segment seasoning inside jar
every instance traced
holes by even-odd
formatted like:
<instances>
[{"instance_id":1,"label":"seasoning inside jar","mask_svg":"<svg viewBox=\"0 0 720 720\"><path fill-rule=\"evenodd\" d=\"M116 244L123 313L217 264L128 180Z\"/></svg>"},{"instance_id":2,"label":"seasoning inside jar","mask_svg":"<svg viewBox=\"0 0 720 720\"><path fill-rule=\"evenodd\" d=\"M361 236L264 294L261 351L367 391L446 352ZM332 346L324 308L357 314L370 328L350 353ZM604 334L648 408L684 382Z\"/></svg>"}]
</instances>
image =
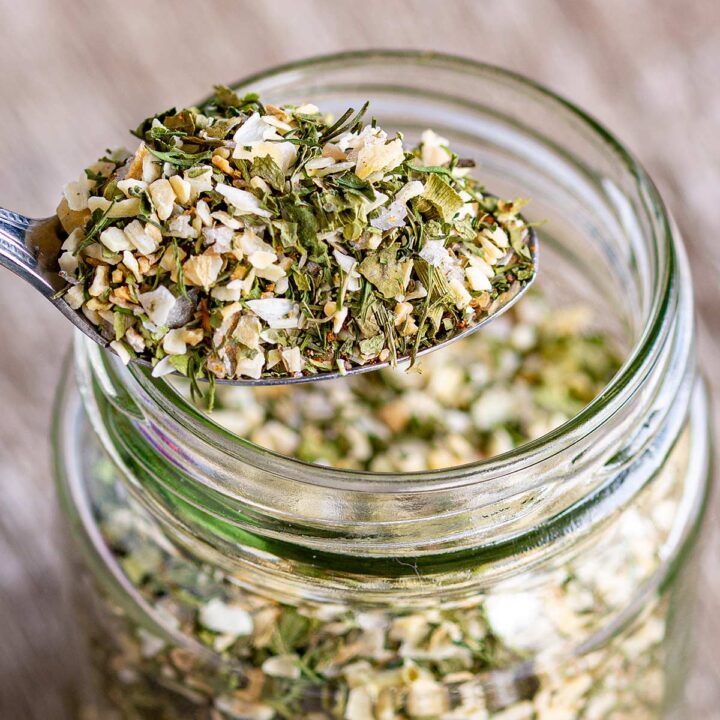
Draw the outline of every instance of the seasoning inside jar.
<instances>
[{"instance_id":1,"label":"seasoning inside jar","mask_svg":"<svg viewBox=\"0 0 720 720\"><path fill-rule=\"evenodd\" d=\"M540 293L533 293L482 332L424 357L411 370L386 368L373 373L316 384L262 388L219 387L213 420L264 448L307 462L352 470L405 473L447 468L493 457L543 435L573 417L598 394L620 366L619 355L611 338L596 329L591 311L583 305L550 310Z\"/></svg>"},{"instance_id":2,"label":"seasoning inside jar","mask_svg":"<svg viewBox=\"0 0 720 720\"><path fill-rule=\"evenodd\" d=\"M92 495L102 535L124 572L161 617L179 632L219 654L230 668L239 663L242 685L237 688L235 671L213 668L185 649L172 648L148 633L114 627L118 645L96 644L95 666L112 677L119 666L129 679L112 701L131 712L140 705L174 718L185 701L204 718L283 718L365 720L376 717L466 719L554 717L554 709L604 711L625 710L634 684L649 682L659 672L666 607L659 603L641 625L628 627L594 667L581 664L560 674L552 667L523 665L525 657L542 650L572 620L580 637L585 632L577 617L591 608L590 619L621 590L619 561L648 564L667 528L646 524L653 531L634 538L642 515L636 511L608 541L608 560L601 553L590 567L584 559L559 570L553 585L495 596L470 597L460 604L433 608L364 610L344 604L287 604L247 592L233 577L185 555L161 539L143 510L119 487L113 465L101 458L94 473L101 481ZM597 330L590 310L582 305L553 310L537 291L485 331L424 359L410 372L389 369L321 384L265 388L220 387L212 420L265 448L312 463L353 470L403 473L456 466L499 454L546 433L578 413L604 387L619 367L620 357L611 338ZM603 681L605 665L627 660L633 665L626 681L606 688ZM669 491L663 482L642 502L651 504ZM526 669L512 677L503 675L508 665ZM147 684L148 678L165 678L158 688ZM658 702L650 687L647 702Z\"/></svg>"}]
</instances>

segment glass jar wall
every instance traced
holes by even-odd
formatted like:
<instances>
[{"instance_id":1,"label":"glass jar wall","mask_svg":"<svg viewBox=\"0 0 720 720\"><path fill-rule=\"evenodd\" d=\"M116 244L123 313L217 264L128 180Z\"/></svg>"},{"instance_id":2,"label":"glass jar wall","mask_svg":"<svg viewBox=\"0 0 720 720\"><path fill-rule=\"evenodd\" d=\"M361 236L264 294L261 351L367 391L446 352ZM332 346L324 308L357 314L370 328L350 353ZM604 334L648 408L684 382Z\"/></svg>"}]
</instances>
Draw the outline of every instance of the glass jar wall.
<instances>
[{"instance_id":1,"label":"glass jar wall","mask_svg":"<svg viewBox=\"0 0 720 720\"><path fill-rule=\"evenodd\" d=\"M623 355L622 365L593 401L534 430L519 447L496 445L497 456L450 468L384 472L313 465L267 450L224 429L171 386L77 338L74 366L60 392L55 433L59 488L81 558L78 603L98 680L86 716L131 718L366 719L441 718L445 720L682 717L682 673L690 628L682 612L692 572L691 552L701 521L708 480L708 408L695 368L690 278L681 244L650 181L623 147L589 118L541 88L496 68L428 54L368 53L319 59L272 71L240 83L272 102L312 101L331 112L371 100L371 110L385 128L399 128L411 139L432 126L462 155L479 161L478 175L499 195L532 197L528 219L546 221L539 229L542 256L539 284L552 317L577 304L592 310L594 332ZM466 372L481 364L482 336L446 360ZM543 403L538 394L529 393L527 403Z\"/></svg>"}]
</instances>

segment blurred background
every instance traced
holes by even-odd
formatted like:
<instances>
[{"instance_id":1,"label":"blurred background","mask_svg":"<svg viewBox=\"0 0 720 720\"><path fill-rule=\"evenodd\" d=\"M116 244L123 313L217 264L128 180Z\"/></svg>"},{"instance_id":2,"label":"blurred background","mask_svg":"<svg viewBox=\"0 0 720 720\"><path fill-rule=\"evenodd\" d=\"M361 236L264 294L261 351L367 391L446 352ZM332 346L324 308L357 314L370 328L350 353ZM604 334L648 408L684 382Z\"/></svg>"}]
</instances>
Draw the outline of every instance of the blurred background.
<instances>
[{"instance_id":1,"label":"blurred background","mask_svg":"<svg viewBox=\"0 0 720 720\"><path fill-rule=\"evenodd\" d=\"M126 130L157 110L198 101L215 82L228 83L266 67L321 53L375 47L438 50L502 65L541 82L588 110L633 149L659 186L684 235L693 265L699 314L701 354L706 374L713 383L720 368L720 8L717 0L409 0L275 0L265 3L242 0L126 0L114 3L85 0L0 0L0 205L39 217L53 213L63 184L108 148L133 142ZM65 720L59 700L78 678L83 660L70 650L58 521L51 475L48 437L53 396L70 338L70 329L38 294L5 271L0 271L0 574L0 718ZM699 623L704 644L688 690L697 720L720 717L720 565L719 498L715 495L704 549L698 614L687 621Z\"/></svg>"}]
</instances>

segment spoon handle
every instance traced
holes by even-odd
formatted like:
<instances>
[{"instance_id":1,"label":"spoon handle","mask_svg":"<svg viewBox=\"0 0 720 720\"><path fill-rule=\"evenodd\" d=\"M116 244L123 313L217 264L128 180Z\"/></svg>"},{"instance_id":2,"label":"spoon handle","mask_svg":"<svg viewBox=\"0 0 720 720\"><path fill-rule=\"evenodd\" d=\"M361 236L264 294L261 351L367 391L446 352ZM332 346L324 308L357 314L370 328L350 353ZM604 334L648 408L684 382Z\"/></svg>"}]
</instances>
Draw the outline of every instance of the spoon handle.
<instances>
[{"instance_id":1,"label":"spoon handle","mask_svg":"<svg viewBox=\"0 0 720 720\"><path fill-rule=\"evenodd\" d=\"M63 240L59 232L60 224L56 216L43 219L32 219L15 212L0 208L0 264L30 284L43 295L68 319L95 342L103 346L108 346L108 340L99 331L83 314L72 309L58 293L67 284L58 271L58 258Z\"/></svg>"},{"instance_id":2,"label":"spoon handle","mask_svg":"<svg viewBox=\"0 0 720 720\"><path fill-rule=\"evenodd\" d=\"M12 211L0 207L0 264L31 284L46 295L52 293L53 289L39 266L37 256L26 243L29 229L33 221L29 218Z\"/></svg>"}]
</instances>

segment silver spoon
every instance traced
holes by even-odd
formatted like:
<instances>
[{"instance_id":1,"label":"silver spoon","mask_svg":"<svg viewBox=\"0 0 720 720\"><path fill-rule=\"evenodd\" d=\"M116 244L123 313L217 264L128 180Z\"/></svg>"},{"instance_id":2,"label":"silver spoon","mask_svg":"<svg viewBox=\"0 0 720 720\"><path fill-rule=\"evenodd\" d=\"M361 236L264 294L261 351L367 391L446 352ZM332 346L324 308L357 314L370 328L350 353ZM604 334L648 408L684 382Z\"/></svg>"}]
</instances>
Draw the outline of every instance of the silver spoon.
<instances>
[{"instance_id":1,"label":"silver spoon","mask_svg":"<svg viewBox=\"0 0 720 720\"><path fill-rule=\"evenodd\" d=\"M60 276L57 262L60 252L60 247L66 235L57 216L40 219L34 219L0 208L0 264L29 283L45 297L67 318L86 335L101 346L107 347L110 341L79 311L72 309L58 293L66 286L66 281ZM498 298L490 314L446 340L418 352L417 357L439 350L475 332L510 308L529 288L537 275L538 266L537 239L534 229L529 227L527 235L527 245L531 255L534 268L533 276L522 287L517 286ZM376 370L391 365L389 361L351 367L346 372L334 371L300 376L229 379L215 380L219 383L250 386L290 384L332 379ZM151 368L151 362L139 358L132 361ZM399 358L399 363L409 358Z\"/></svg>"}]
</instances>

